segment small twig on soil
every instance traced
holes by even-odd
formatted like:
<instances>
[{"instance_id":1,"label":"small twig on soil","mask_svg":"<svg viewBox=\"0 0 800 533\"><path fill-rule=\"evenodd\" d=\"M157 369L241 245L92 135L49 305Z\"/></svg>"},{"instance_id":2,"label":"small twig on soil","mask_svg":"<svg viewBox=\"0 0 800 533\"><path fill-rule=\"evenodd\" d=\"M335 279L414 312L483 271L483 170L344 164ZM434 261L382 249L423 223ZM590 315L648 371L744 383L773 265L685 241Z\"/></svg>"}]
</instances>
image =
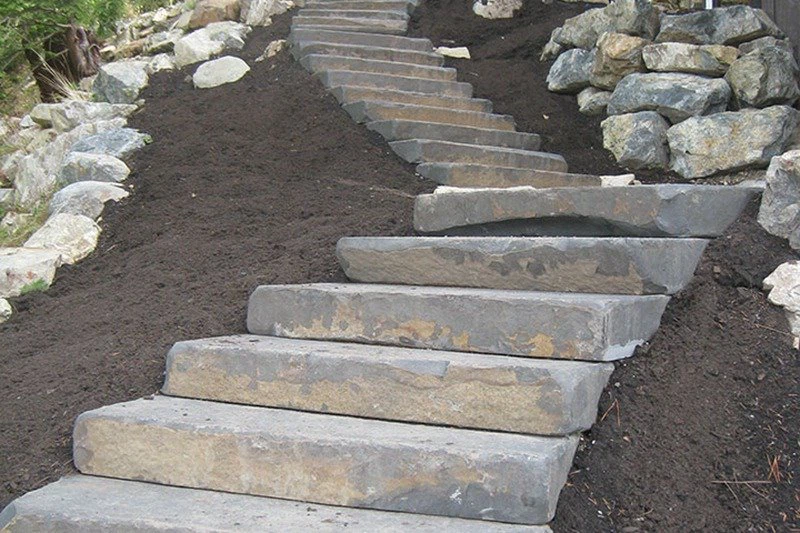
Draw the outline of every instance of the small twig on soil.
<instances>
[{"instance_id":1,"label":"small twig on soil","mask_svg":"<svg viewBox=\"0 0 800 533\"><path fill-rule=\"evenodd\" d=\"M618 428L621 424L620 419L619 403L617 398L612 403L602 416L600 419L600 422L604 421L605 419L612 410L616 408L616 412L617 424Z\"/></svg>"},{"instance_id":2,"label":"small twig on soil","mask_svg":"<svg viewBox=\"0 0 800 533\"><path fill-rule=\"evenodd\" d=\"M776 455L769 463L769 471L768 480L774 479L775 483L780 483L782 476L779 465L780 455Z\"/></svg>"},{"instance_id":3,"label":"small twig on soil","mask_svg":"<svg viewBox=\"0 0 800 533\"><path fill-rule=\"evenodd\" d=\"M772 484L772 481L764 480L755 480L741 481L719 480L714 480L710 482L713 484Z\"/></svg>"}]
</instances>

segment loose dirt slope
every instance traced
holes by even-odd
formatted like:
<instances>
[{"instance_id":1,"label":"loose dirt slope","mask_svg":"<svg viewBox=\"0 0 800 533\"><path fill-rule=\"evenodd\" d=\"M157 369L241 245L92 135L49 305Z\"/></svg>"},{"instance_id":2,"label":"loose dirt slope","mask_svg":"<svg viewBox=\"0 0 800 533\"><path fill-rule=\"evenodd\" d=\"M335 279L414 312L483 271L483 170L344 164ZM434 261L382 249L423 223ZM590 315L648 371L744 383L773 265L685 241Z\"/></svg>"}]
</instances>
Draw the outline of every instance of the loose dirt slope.
<instances>
[{"instance_id":1,"label":"loose dirt slope","mask_svg":"<svg viewBox=\"0 0 800 533\"><path fill-rule=\"evenodd\" d=\"M153 393L161 386L165 352L177 340L243 332L247 296L259 284L343 280L333 253L340 236L360 234L400 235L410 233L413 195L430 189L378 139L353 122L319 84L284 52L277 59L254 64L268 42L288 33L288 15L269 28L255 31L241 55L254 70L239 83L205 91L193 90L185 72L156 76L144 94L148 104L131 122L156 140L133 160L133 194L124 204L106 210L103 236L96 252L75 268L62 268L51 291L15 300L16 313L11 322L0 327L0 459L0 505L71 470L70 433L74 418L84 410Z\"/></svg>"}]
</instances>

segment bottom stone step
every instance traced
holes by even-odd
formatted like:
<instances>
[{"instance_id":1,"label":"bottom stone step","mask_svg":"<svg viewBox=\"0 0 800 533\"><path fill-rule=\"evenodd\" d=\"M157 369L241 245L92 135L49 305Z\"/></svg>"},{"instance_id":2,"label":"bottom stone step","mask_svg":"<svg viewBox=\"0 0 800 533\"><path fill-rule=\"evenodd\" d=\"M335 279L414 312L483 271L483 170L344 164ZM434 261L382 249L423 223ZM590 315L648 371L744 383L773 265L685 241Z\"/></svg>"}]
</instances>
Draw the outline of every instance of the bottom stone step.
<instances>
[{"instance_id":1,"label":"bottom stone step","mask_svg":"<svg viewBox=\"0 0 800 533\"><path fill-rule=\"evenodd\" d=\"M225 533L304 533L311 531L322 533L346 531L357 533L404 533L409 531L433 533L448 531L470 533L551 533L547 526L520 526L423 515L364 510L327 506L259 497L78 475L64 478L43 488L27 494L11 503L0 515L0 531L11 533L97 533L120 532L154 533L199 531Z\"/></svg>"},{"instance_id":2,"label":"bottom stone step","mask_svg":"<svg viewBox=\"0 0 800 533\"><path fill-rule=\"evenodd\" d=\"M96 409L78 416L74 433L74 463L82 473L165 484L352 507L537 525L551 521L577 445L577 436L554 438L424 426L158 396Z\"/></svg>"}]
</instances>

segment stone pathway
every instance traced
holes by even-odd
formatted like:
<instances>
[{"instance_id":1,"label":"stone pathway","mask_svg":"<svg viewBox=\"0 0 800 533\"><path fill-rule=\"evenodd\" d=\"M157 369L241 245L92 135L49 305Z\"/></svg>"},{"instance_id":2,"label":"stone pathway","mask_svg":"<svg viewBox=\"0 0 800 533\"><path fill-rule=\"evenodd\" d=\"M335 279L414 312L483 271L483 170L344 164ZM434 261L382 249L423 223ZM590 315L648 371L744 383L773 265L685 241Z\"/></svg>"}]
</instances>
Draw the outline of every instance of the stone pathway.
<instances>
[{"instance_id":1,"label":"stone pathway","mask_svg":"<svg viewBox=\"0 0 800 533\"><path fill-rule=\"evenodd\" d=\"M491 102L472 98L472 86L457 81L427 40L403 37L412 3L392 0L314 0L293 19L292 53L330 89L351 116L385 137L399 157L418 164L419 173L448 186L416 199L415 228L427 237L345 238L338 245L340 263L353 283L258 287L249 299L248 328L251 334L178 343L169 354L163 395L105 407L79 416L74 433L74 462L83 475L62 480L14 501L0 516L0 526L9 531L106 531L110 529L249 531L548 531L578 443L578 435L594 423L599 397L614 367L608 362L629 356L655 332L670 295L687 286L707 241L727 228L756 191L747 188L674 185L604 187L602 177L570 174L562 156L540 152L538 135L515 131L513 118L491 113Z\"/></svg>"}]
</instances>

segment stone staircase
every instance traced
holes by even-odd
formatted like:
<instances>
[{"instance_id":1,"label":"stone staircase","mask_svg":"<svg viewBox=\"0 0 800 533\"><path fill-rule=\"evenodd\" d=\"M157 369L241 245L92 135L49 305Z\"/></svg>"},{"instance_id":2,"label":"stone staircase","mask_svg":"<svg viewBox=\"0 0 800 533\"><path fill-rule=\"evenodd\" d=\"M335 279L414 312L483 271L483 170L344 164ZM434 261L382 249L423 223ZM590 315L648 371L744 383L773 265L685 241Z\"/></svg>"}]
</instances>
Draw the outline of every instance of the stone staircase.
<instances>
[{"instance_id":1,"label":"stone staircase","mask_svg":"<svg viewBox=\"0 0 800 533\"><path fill-rule=\"evenodd\" d=\"M671 185L606 187L600 176L570 174L561 156L540 151L539 135L515 131L513 118L492 113L492 102L472 98L472 86L459 82L427 40L403 37L412 3L393 0L313 0L293 19L292 53L327 86L352 117L383 136L402 159L419 164L418 173L447 186L417 199L414 216L419 237L348 237L336 247L341 266L353 283L258 287L249 299L247 335L180 342L169 352L163 395L105 407L79 416L74 431L74 461L81 475L64 479L16 500L0 514L2 531L376 531L547 532L581 433L594 423L600 396L617 359L628 357L655 332L670 296L688 284L709 237L719 236L756 192L748 188Z\"/></svg>"}]
</instances>

